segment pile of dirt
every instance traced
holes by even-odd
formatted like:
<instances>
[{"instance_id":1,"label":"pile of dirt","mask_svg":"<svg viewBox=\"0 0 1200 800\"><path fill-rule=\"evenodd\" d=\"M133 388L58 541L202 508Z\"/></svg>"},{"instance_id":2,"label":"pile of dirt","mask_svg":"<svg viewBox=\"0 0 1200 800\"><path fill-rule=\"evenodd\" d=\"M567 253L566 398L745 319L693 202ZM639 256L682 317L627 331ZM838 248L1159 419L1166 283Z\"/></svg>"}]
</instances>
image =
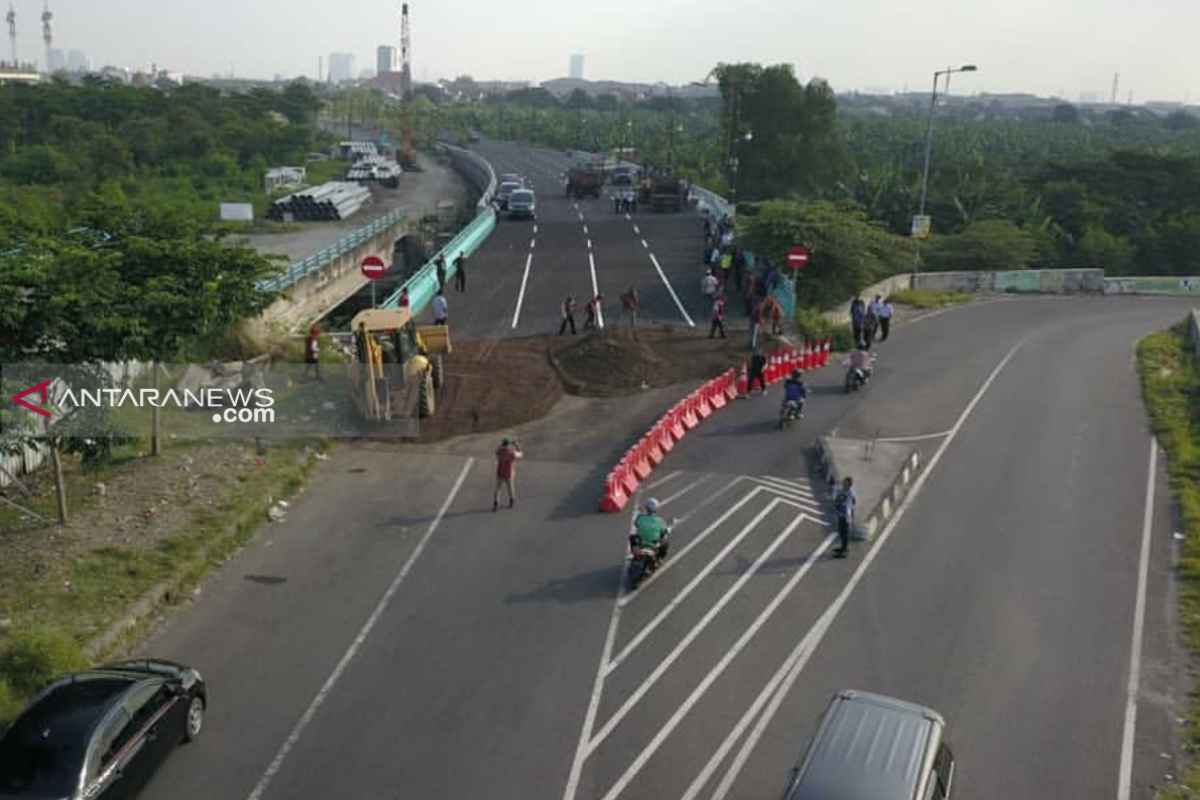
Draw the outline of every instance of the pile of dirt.
<instances>
[{"instance_id":1,"label":"pile of dirt","mask_svg":"<svg viewBox=\"0 0 1200 800\"><path fill-rule=\"evenodd\" d=\"M665 327L613 328L588 334L580 339L554 339L550 346L551 358L569 393L586 396L607 397L632 393L644 389L665 387L684 382L709 379L732 367L740 366L747 353L744 335L735 335L725 339L710 339L696 329ZM764 341L764 346L771 346L771 341Z\"/></svg>"},{"instance_id":2,"label":"pile of dirt","mask_svg":"<svg viewBox=\"0 0 1200 800\"><path fill-rule=\"evenodd\" d=\"M563 384L548 360L545 337L495 339L454 343L454 351L443 358L444 384L438 395L436 412L432 418L421 421L418 442L427 443L461 435L513 429L523 423L543 418L563 395Z\"/></svg>"}]
</instances>

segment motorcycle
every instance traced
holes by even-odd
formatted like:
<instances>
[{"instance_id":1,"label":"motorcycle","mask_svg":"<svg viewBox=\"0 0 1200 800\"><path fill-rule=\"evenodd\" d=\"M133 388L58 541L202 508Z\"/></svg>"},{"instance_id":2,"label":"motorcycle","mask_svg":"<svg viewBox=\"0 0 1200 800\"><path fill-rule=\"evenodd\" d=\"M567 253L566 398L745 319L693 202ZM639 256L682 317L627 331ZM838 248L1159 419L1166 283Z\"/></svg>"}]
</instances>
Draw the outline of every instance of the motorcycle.
<instances>
[{"instance_id":1,"label":"motorcycle","mask_svg":"<svg viewBox=\"0 0 1200 800\"><path fill-rule=\"evenodd\" d=\"M803 416L803 401L785 400L780 407L780 413L779 424L780 430L785 430L789 428L793 422L798 422Z\"/></svg>"},{"instance_id":2,"label":"motorcycle","mask_svg":"<svg viewBox=\"0 0 1200 800\"><path fill-rule=\"evenodd\" d=\"M628 569L629 591L635 591L644 580L654 573L666 558L665 549L668 543L671 531L678 520L673 519L657 545L647 545L642 542L636 533L629 536L631 554Z\"/></svg>"},{"instance_id":3,"label":"motorcycle","mask_svg":"<svg viewBox=\"0 0 1200 800\"><path fill-rule=\"evenodd\" d=\"M854 367L850 359L845 359L844 364L847 369L845 380L845 389L846 393L851 393L865 386L872 376L873 372L873 357L870 363L867 367Z\"/></svg>"}]
</instances>

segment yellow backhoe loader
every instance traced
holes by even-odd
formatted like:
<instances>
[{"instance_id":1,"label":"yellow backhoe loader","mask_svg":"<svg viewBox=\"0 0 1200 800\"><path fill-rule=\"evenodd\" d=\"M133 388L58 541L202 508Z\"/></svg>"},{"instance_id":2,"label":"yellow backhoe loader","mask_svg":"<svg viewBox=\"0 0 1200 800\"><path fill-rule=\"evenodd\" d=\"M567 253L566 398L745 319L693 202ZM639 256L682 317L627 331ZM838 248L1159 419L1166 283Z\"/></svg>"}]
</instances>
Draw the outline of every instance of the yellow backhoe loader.
<instances>
[{"instance_id":1,"label":"yellow backhoe loader","mask_svg":"<svg viewBox=\"0 0 1200 800\"><path fill-rule=\"evenodd\" d=\"M417 326L408 308L363 310L352 319L351 327L354 338L356 361L348 370L351 393L361 416L367 421L386 421L405 418L427 418L435 413L437 391L443 387L442 355L452 352L448 326Z\"/></svg>"}]
</instances>

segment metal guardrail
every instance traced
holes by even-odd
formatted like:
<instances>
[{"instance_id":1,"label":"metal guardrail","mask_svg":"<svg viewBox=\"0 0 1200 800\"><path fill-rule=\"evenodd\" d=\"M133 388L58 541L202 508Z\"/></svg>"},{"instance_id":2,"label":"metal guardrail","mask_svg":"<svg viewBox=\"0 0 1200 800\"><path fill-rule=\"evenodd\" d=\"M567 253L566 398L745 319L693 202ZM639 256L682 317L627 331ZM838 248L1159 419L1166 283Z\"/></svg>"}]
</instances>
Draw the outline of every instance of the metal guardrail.
<instances>
[{"instance_id":1,"label":"metal guardrail","mask_svg":"<svg viewBox=\"0 0 1200 800\"><path fill-rule=\"evenodd\" d=\"M482 211L445 246L381 303L380 308L395 308L402 293L407 290L409 295L409 304L413 314L419 313L432 299L436 294L438 286L436 267L439 258L444 258L446 266L446 278L448 282L454 275L458 256L469 256L485 241L496 225L496 212L489 206Z\"/></svg>"},{"instance_id":2,"label":"metal guardrail","mask_svg":"<svg viewBox=\"0 0 1200 800\"><path fill-rule=\"evenodd\" d=\"M407 214L407 208L400 207L345 237L331 247L321 250L302 261L291 264L282 275L259 282L258 289L265 291L282 291L314 271L327 265L339 257L355 249L405 218Z\"/></svg>"}]
</instances>

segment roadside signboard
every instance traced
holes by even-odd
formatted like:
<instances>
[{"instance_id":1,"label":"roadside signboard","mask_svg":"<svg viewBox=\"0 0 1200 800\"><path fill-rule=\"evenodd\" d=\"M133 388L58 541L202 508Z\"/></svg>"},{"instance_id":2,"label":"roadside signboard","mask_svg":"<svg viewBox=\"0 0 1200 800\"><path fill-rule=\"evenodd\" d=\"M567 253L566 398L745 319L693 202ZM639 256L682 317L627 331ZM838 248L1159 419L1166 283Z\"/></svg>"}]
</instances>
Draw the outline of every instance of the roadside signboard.
<instances>
[{"instance_id":1,"label":"roadside signboard","mask_svg":"<svg viewBox=\"0 0 1200 800\"><path fill-rule=\"evenodd\" d=\"M378 280L382 278L387 268L385 263L380 257L372 255L368 255L361 261L361 271L364 276L371 280Z\"/></svg>"},{"instance_id":2,"label":"roadside signboard","mask_svg":"<svg viewBox=\"0 0 1200 800\"><path fill-rule=\"evenodd\" d=\"M929 237L931 232L931 217L927 215L914 215L912 221L911 236L914 238L924 239Z\"/></svg>"},{"instance_id":3,"label":"roadside signboard","mask_svg":"<svg viewBox=\"0 0 1200 800\"><path fill-rule=\"evenodd\" d=\"M789 250L787 257L788 265L795 270L803 269L808 263L810 256L809 252L806 248L797 246Z\"/></svg>"}]
</instances>

